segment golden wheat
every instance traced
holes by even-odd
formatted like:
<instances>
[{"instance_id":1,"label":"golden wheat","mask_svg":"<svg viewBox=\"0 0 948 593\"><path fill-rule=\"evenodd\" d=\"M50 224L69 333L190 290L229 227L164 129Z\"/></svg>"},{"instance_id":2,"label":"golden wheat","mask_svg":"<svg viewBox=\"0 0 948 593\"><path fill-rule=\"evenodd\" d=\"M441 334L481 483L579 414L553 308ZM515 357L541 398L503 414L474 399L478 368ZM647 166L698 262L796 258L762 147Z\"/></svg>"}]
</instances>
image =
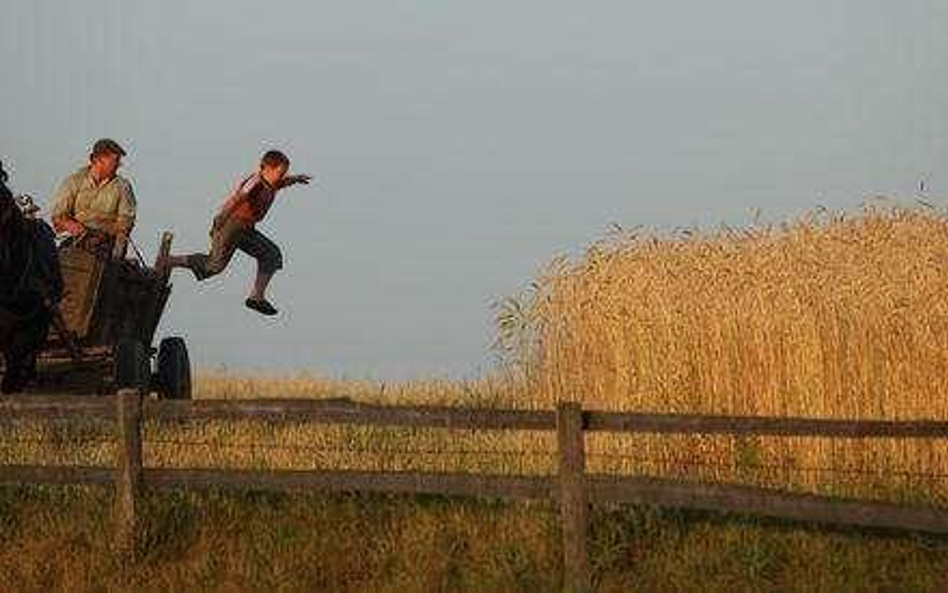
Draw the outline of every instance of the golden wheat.
<instances>
[{"instance_id":1,"label":"golden wheat","mask_svg":"<svg viewBox=\"0 0 948 593\"><path fill-rule=\"evenodd\" d=\"M580 399L589 407L642 411L839 418L908 419L948 419L948 227L948 217L934 210L875 206L855 216L816 214L778 227L758 227L664 238L618 234L592 246L580 262L570 265L558 260L539 278L531 312L536 338L535 363L539 387L546 400ZM869 479L893 484L916 473L948 473L948 449L943 443L882 440L867 442L796 439L753 440L640 438L638 452L645 458L683 460L697 467L731 466L710 473L719 478L737 478L738 466L769 466L779 484L795 473L801 482L818 487L840 478L840 472L873 474ZM657 473L672 471L658 463Z\"/></svg>"}]
</instances>

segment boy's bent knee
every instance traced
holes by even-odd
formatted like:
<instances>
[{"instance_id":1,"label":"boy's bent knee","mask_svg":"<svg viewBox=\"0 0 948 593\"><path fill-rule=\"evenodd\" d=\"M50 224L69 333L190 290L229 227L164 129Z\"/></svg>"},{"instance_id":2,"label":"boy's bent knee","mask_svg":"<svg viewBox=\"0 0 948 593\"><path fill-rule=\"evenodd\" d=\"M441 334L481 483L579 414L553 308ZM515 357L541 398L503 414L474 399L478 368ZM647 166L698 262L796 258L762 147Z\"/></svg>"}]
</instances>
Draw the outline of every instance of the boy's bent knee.
<instances>
[{"instance_id":1,"label":"boy's bent knee","mask_svg":"<svg viewBox=\"0 0 948 593\"><path fill-rule=\"evenodd\" d=\"M283 268L283 259L282 254L279 248L275 248L260 259L259 263L261 272L267 274L272 274Z\"/></svg>"},{"instance_id":2,"label":"boy's bent knee","mask_svg":"<svg viewBox=\"0 0 948 593\"><path fill-rule=\"evenodd\" d=\"M214 276L219 274L224 271L228 263L228 261L216 258L210 258L207 263L205 267L208 276Z\"/></svg>"},{"instance_id":3,"label":"boy's bent knee","mask_svg":"<svg viewBox=\"0 0 948 593\"><path fill-rule=\"evenodd\" d=\"M187 262L188 266L192 271L198 280L204 280L220 274L225 268L227 262L215 258L211 258L204 255L197 255L189 258Z\"/></svg>"}]
</instances>

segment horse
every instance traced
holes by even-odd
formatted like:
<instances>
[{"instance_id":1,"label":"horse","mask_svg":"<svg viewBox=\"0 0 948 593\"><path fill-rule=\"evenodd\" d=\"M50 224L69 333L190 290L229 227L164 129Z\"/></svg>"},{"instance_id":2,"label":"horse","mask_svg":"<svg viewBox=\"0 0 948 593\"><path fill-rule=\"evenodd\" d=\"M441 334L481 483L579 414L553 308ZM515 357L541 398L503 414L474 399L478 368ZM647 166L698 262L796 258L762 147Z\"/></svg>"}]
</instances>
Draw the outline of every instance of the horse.
<instances>
[{"instance_id":1,"label":"horse","mask_svg":"<svg viewBox=\"0 0 948 593\"><path fill-rule=\"evenodd\" d=\"M36 355L43 347L55 309L62 297L63 285L53 231L44 221L32 219L23 213L7 184L8 176L0 162L0 352L5 363L0 389L0 393L15 393L23 390L36 375Z\"/></svg>"}]
</instances>

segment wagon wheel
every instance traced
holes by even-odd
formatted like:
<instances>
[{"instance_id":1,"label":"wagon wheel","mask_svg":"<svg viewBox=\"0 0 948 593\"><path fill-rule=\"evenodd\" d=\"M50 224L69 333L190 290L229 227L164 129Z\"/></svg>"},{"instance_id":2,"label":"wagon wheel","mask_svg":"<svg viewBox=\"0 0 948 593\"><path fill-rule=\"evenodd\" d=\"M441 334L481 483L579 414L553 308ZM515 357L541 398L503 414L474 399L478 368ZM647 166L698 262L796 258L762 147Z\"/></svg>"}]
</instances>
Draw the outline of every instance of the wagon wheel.
<instances>
[{"instance_id":1,"label":"wagon wheel","mask_svg":"<svg viewBox=\"0 0 948 593\"><path fill-rule=\"evenodd\" d=\"M113 359L115 385L117 389L129 388L143 390L147 389L150 377L150 358L143 344L135 340L123 339L115 345Z\"/></svg>"},{"instance_id":2,"label":"wagon wheel","mask_svg":"<svg viewBox=\"0 0 948 593\"><path fill-rule=\"evenodd\" d=\"M157 390L160 397L166 399L191 399L191 378L189 356L184 339L180 337L169 337L162 340L159 347L157 371Z\"/></svg>"}]
</instances>

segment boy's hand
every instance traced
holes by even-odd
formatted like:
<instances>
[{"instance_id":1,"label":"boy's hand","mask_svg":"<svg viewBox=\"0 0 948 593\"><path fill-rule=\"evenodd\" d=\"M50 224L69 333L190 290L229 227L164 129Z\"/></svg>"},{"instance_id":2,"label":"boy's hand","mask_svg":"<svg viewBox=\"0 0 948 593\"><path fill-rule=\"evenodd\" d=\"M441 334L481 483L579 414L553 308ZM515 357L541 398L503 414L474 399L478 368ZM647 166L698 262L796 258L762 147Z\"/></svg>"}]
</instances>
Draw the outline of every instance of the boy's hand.
<instances>
[{"instance_id":1,"label":"boy's hand","mask_svg":"<svg viewBox=\"0 0 948 593\"><path fill-rule=\"evenodd\" d=\"M291 175L286 178L284 182L284 186L288 186L296 184L309 184L312 179L311 175L303 174L298 174L296 175Z\"/></svg>"}]
</instances>

